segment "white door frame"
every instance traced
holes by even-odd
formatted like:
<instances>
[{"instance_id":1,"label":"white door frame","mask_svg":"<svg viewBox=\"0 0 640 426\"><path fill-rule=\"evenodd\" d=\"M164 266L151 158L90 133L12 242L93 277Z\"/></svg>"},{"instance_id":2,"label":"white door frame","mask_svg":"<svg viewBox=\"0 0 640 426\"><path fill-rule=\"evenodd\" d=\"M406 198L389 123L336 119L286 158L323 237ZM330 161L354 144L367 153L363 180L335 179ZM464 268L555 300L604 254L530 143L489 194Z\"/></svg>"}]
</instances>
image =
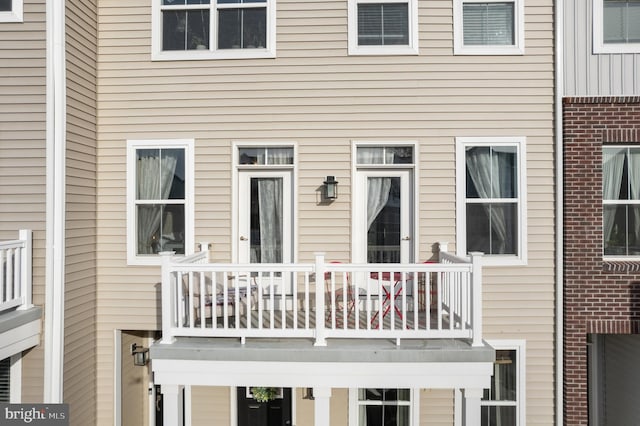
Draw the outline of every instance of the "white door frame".
<instances>
[{"instance_id":1,"label":"white door frame","mask_svg":"<svg viewBox=\"0 0 640 426\"><path fill-rule=\"evenodd\" d=\"M401 251L401 263L409 263L414 261L416 251L415 243L416 239L415 214L415 195L413 170L408 168L360 168L355 171L354 187L353 192L354 196L353 205L353 223L352 258L354 263L367 263L367 231L366 227L367 221L367 178L372 177L399 177L401 181L401 239L400 243Z\"/></svg>"}]
</instances>

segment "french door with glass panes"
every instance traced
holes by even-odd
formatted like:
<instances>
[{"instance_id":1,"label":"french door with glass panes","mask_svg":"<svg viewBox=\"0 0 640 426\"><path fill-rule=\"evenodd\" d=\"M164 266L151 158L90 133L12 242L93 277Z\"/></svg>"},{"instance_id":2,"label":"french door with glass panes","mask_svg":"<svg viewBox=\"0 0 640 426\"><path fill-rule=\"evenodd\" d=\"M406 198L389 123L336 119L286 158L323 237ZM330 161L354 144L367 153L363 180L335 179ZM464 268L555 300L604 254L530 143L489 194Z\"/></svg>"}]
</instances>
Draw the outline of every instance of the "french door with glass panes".
<instances>
[{"instance_id":1,"label":"french door with glass panes","mask_svg":"<svg viewBox=\"0 0 640 426\"><path fill-rule=\"evenodd\" d=\"M240 170L239 175L239 199L238 208L239 219L238 234L238 262L243 263L290 263L292 259L292 186L291 171L268 171Z\"/></svg>"},{"instance_id":2,"label":"french door with glass panes","mask_svg":"<svg viewBox=\"0 0 640 426\"><path fill-rule=\"evenodd\" d=\"M356 176L356 187L354 193L355 218L353 255L355 262L380 263L408 263L414 261L413 246L414 233L413 218L413 187L411 170L379 169L381 170L358 170Z\"/></svg>"}]
</instances>

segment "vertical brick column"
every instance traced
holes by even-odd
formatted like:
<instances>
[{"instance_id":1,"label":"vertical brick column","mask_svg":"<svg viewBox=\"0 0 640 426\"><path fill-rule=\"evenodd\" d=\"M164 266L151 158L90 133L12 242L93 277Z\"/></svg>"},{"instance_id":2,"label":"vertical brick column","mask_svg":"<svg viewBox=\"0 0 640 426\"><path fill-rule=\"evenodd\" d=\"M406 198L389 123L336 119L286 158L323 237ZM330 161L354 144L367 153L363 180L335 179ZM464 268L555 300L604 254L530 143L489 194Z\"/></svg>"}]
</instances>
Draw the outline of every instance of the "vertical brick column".
<instances>
[{"instance_id":1,"label":"vertical brick column","mask_svg":"<svg viewBox=\"0 0 640 426\"><path fill-rule=\"evenodd\" d=\"M640 145L640 97L626 97L586 98L567 98L563 99L564 181L564 384L565 425L588 425L587 333L638 333L640 316L640 262L607 262L603 260L602 215L602 147L609 144Z\"/></svg>"}]
</instances>

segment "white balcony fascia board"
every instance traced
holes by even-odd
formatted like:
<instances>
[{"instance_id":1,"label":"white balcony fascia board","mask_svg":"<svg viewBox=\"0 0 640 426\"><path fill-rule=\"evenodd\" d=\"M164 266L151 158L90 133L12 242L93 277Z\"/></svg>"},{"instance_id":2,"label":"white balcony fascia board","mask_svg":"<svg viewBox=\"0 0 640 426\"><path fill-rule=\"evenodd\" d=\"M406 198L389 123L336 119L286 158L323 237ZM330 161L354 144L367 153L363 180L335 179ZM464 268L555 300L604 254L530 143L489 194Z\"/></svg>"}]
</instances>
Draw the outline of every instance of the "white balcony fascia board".
<instances>
[{"instance_id":1,"label":"white balcony fascia board","mask_svg":"<svg viewBox=\"0 0 640 426\"><path fill-rule=\"evenodd\" d=\"M250 361L213 361L197 360L157 359L152 361L152 368L156 384L164 384L202 386L248 386L261 384L277 387L317 387L340 388L360 387L449 389L454 388L488 388L493 371L493 362L431 362L427 363L411 362L398 363L316 362L272 362Z\"/></svg>"},{"instance_id":2,"label":"white balcony fascia board","mask_svg":"<svg viewBox=\"0 0 640 426\"><path fill-rule=\"evenodd\" d=\"M20 326L8 330L0 334L0 359L4 359L38 345L40 343L41 321L39 318Z\"/></svg>"}]
</instances>

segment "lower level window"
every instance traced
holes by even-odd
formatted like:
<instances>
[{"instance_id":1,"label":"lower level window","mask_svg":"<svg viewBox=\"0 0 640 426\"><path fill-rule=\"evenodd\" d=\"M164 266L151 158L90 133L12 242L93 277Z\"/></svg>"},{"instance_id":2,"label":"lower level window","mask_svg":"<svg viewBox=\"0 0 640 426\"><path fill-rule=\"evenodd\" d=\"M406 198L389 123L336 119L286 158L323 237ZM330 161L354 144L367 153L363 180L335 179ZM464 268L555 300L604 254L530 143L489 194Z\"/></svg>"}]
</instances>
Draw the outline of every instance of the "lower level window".
<instances>
[{"instance_id":1,"label":"lower level window","mask_svg":"<svg viewBox=\"0 0 640 426\"><path fill-rule=\"evenodd\" d=\"M411 389L361 388L357 390L358 397L357 402L358 426L411 426Z\"/></svg>"},{"instance_id":2,"label":"lower level window","mask_svg":"<svg viewBox=\"0 0 640 426\"><path fill-rule=\"evenodd\" d=\"M11 377L10 366L11 368L10 357L0 361L0 403L10 403L10 389Z\"/></svg>"}]
</instances>

